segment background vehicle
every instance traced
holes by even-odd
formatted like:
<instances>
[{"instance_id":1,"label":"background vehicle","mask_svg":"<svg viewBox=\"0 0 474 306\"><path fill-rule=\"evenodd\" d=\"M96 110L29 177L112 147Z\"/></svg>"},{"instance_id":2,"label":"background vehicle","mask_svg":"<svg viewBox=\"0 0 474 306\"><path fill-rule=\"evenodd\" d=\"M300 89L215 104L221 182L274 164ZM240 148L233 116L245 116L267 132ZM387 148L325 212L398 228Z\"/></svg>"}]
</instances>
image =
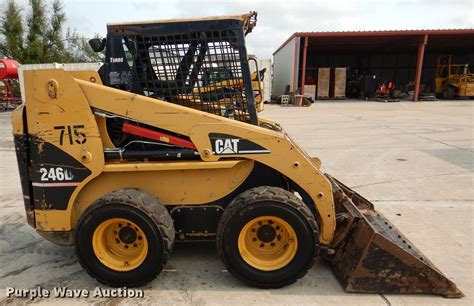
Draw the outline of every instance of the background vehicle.
<instances>
[{"instance_id":1,"label":"background vehicle","mask_svg":"<svg viewBox=\"0 0 474 306\"><path fill-rule=\"evenodd\" d=\"M9 59L0 59L0 110L6 110L13 109L18 106L21 100L19 93L18 78L18 67L19 65L17 61Z\"/></svg>"},{"instance_id":2,"label":"background vehicle","mask_svg":"<svg viewBox=\"0 0 474 306\"><path fill-rule=\"evenodd\" d=\"M443 55L438 57L435 80L435 93L445 99L453 99L457 97L474 97L474 75L469 70L468 64L452 64L452 55Z\"/></svg>"}]
</instances>

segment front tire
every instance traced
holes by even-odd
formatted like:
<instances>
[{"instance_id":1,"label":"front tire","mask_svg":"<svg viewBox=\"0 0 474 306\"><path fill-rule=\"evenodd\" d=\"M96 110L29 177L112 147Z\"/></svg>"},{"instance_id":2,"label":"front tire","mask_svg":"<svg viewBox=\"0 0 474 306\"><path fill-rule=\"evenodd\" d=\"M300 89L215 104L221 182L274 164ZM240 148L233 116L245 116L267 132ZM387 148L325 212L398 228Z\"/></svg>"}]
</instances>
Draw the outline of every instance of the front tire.
<instances>
[{"instance_id":1,"label":"front tire","mask_svg":"<svg viewBox=\"0 0 474 306\"><path fill-rule=\"evenodd\" d=\"M88 273L102 283L116 287L122 286L133 287L142 285L154 279L161 272L167 261L173 245L175 232L172 219L165 207L159 203L158 199L146 193L136 189L122 189L108 194L97 201L86 210L80 219L75 231L75 251L80 263Z\"/></svg>"},{"instance_id":2,"label":"front tire","mask_svg":"<svg viewBox=\"0 0 474 306\"><path fill-rule=\"evenodd\" d=\"M235 198L224 212L219 222L217 236L217 246L220 257L227 268L234 276L251 285L264 288L278 288L292 283L304 276L311 267L319 248L319 235L318 226L314 217L309 208L293 194L283 189L275 187L264 186L250 189Z\"/></svg>"}]
</instances>

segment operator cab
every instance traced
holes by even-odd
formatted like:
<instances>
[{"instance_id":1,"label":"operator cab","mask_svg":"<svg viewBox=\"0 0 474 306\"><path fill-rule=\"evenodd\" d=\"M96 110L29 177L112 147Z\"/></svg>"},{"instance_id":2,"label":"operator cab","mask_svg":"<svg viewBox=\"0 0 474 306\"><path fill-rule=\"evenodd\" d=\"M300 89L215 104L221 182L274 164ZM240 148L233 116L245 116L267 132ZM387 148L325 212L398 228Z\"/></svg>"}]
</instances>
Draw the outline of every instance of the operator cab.
<instances>
[{"instance_id":1,"label":"operator cab","mask_svg":"<svg viewBox=\"0 0 474 306\"><path fill-rule=\"evenodd\" d=\"M99 52L105 50L105 61L99 72L104 85L151 97L233 119L254 124L258 123L255 101L245 42L245 35L251 32L256 23L256 13L252 12L244 15L196 19L183 19L143 22L119 23L107 24L107 39L91 39L90 44L94 51Z\"/></svg>"}]
</instances>

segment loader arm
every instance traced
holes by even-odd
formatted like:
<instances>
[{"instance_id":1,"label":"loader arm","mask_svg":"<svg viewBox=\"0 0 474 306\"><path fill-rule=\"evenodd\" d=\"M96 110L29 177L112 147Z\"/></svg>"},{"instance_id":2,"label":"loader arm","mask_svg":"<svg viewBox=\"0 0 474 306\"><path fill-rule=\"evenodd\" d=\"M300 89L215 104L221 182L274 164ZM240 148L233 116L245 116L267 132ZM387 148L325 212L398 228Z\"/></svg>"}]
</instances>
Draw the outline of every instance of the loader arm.
<instances>
[{"instance_id":1,"label":"loader arm","mask_svg":"<svg viewBox=\"0 0 474 306\"><path fill-rule=\"evenodd\" d=\"M335 228L335 217L331 184L310 157L305 154L284 132L280 132L202 112L163 101L133 94L81 80L75 79L91 107L95 109L126 117L132 121L141 123L160 128L189 137L196 147L203 161L212 162L233 158L238 158L252 160L262 163L284 174L304 190L311 198L321 219L321 233L320 242L327 245L332 239ZM237 153L221 155L216 153L211 140L211 134L225 134L224 138L246 140L258 146L262 152Z\"/></svg>"}]
</instances>

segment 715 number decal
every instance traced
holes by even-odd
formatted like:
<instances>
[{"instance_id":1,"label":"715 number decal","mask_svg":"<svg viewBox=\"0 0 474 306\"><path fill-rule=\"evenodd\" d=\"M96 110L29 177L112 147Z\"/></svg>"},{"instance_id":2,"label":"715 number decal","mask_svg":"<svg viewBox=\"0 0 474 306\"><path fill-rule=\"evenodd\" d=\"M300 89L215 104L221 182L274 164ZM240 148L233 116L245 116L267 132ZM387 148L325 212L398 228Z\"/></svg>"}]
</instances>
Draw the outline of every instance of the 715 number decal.
<instances>
[{"instance_id":1,"label":"715 number decal","mask_svg":"<svg viewBox=\"0 0 474 306\"><path fill-rule=\"evenodd\" d=\"M78 144L84 144L87 140L86 134L80 129L84 129L84 125L68 125L66 126L54 126L54 129L60 131L60 135L59 141L60 139L60 145L62 146L64 142L64 136L67 135L68 137L69 144L72 145L75 143Z\"/></svg>"}]
</instances>

